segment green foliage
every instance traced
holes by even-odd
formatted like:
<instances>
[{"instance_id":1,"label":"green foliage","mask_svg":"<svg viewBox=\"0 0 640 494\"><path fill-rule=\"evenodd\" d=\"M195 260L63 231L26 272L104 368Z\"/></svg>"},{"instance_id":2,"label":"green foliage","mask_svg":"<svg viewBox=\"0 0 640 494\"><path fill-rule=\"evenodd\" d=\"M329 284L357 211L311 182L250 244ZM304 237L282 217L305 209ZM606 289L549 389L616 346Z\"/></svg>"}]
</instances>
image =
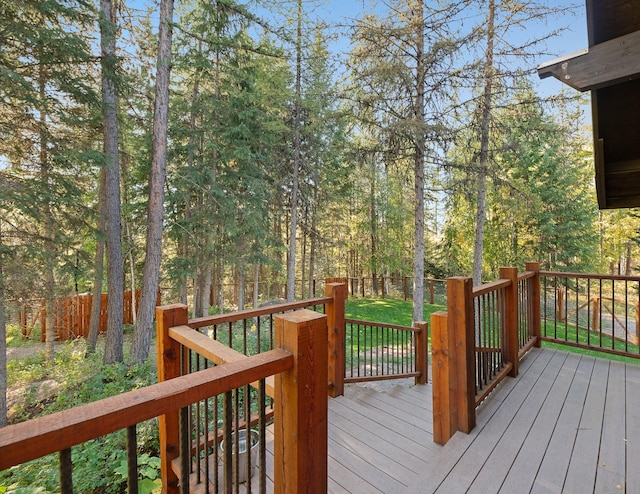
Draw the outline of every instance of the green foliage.
<instances>
[{"instance_id":1,"label":"green foliage","mask_svg":"<svg viewBox=\"0 0 640 494\"><path fill-rule=\"evenodd\" d=\"M161 493L160 464L160 458L145 453L137 456L139 477L138 490L139 494ZM128 478L128 465L125 457L114 471L125 480Z\"/></svg>"},{"instance_id":2,"label":"green foliage","mask_svg":"<svg viewBox=\"0 0 640 494\"><path fill-rule=\"evenodd\" d=\"M130 367L120 364L104 366L100 352L86 356L84 339L59 345L53 366L47 365L42 352L30 357L12 360L7 367L10 386L25 385L27 396L22 409L16 412L14 420L26 419L59 411L149 385L157 381L155 370L150 364ZM126 483L116 466L126 463L126 431L119 431L115 433L81 444L71 449L74 466L74 489L78 492L120 493ZM0 473L0 486L7 488L7 492L59 492L58 455L50 455ZM157 489L159 470L157 420L154 419L137 425L140 493L150 493ZM36 395L34 384L45 378L53 379L60 384L54 396L44 400Z\"/></svg>"},{"instance_id":3,"label":"green foliage","mask_svg":"<svg viewBox=\"0 0 640 494\"><path fill-rule=\"evenodd\" d=\"M523 266L526 261L535 260L540 261L544 269L570 271L589 270L597 259L597 235L596 224L597 212L589 162L586 158L584 137L579 130L571 125L571 120L559 122L556 116L547 112L531 89L523 83L523 89L495 116L499 123L492 134L493 168L489 171L487 187L487 208L483 263L484 279L494 279L500 266ZM442 251L451 274L465 275L471 272L473 251L475 194L470 192L463 175L455 173L453 179L459 180L460 185L450 199ZM455 150L452 159L462 161L468 160L466 141L460 148ZM563 109L567 112L578 111L567 104Z\"/></svg>"}]
</instances>

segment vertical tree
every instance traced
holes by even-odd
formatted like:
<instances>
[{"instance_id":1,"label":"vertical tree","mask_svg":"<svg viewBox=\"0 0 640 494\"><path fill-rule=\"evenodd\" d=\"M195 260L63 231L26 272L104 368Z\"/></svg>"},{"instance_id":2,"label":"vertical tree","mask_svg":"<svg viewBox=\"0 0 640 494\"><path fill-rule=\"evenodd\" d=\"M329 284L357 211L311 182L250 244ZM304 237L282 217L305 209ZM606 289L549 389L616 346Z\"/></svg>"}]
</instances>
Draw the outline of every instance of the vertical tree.
<instances>
[{"instance_id":1,"label":"vertical tree","mask_svg":"<svg viewBox=\"0 0 640 494\"><path fill-rule=\"evenodd\" d=\"M357 104L364 110L361 116L372 115L374 119L362 119L362 126L380 128L380 138L385 146L383 155L386 165L410 166L412 170L414 223L413 234L413 320L423 319L423 292L425 241L425 168L428 160L432 166L437 161L438 151L447 134L441 104L451 77L447 70L451 65L451 56L460 44L450 31L461 6L452 4L428 6L421 0L399 0L390 3L390 15L382 20L368 15L356 26L354 38L356 45L349 62L352 78L358 86L350 91L357 96Z\"/></svg>"},{"instance_id":2,"label":"vertical tree","mask_svg":"<svg viewBox=\"0 0 640 494\"><path fill-rule=\"evenodd\" d=\"M112 0L101 0L100 24L101 42L102 91L104 127L104 183L106 227L107 235L106 243L107 251L107 283L108 291L107 314L107 333L104 358L105 363L123 362L123 314L124 280L121 232L120 173L118 143L118 127L116 81L116 30L115 7ZM100 297L94 297L94 303L100 304Z\"/></svg>"},{"instance_id":3,"label":"vertical tree","mask_svg":"<svg viewBox=\"0 0 640 494\"><path fill-rule=\"evenodd\" d=\"M5 255L3 238L2 237L2 220L0 217L0 428L7 425L7 363L6 340L7 335L5 307L5 296L3 260Z\"/></svg>"},{"instance_id":4,"label":"vertical tree","mask_svg":"<svg viewBox=\"0 0 640 494\"><path fill-rule=\"evenodd\" d=\"M302 94L302 52L303 48L302 25L303 17L302 0L297 0L296 32L295 45L295 94L293 114L293 148L291 192L290 199L290 220L287 265L287 284L286 301L293 301L295 294L296 244L298 224L298 205L299 181L301 162L301 144L302 108L301 104Z\"/></svg>"},{"instance_id":5,"label":"vertical tree","mask_svg":"<svg viewBox=\"0 0 640 494\"><path fill-rule=\"evenodd\" d=\"M152 154L151 172L149 180L149 193L146 250L139 309L134 331L134 338L131 351L131 357L134 362L141 363L148 357L159 283L164 210L164 192L166 172L168 119L173 15L173 0L161 0L160 11L156 81L156 88L154 108Z\"/></svg>"},{"instance_id":6,"label":"vertical tree","mask_svg":"<svg viewBox=\"0 0 640 494\"><path fill-rule=\"evenodd\" d=\"M480 140L480 147L477 182L477 202L473 265L473 284L478 287L482 282L482 259L484 239L484 224L486 212L486 191L487 169L489 158L489 142L490 122L492 110L492 95L494 82L494 68L493 64L494 52L495 18L495 0L489 0L486 27L486 47L483 70L484 86L481 103Z\"/></svg>"}]
</instances>

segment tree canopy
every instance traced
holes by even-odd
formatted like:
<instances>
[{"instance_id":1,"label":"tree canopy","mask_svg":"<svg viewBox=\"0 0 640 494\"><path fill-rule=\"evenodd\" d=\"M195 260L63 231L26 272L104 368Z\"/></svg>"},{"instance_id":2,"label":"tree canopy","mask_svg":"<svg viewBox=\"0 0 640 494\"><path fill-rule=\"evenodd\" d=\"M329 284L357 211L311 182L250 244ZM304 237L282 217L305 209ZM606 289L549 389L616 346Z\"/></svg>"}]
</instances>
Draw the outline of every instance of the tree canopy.
<instances>
[{"instance_id":1,"label":"tree canopy","mask_svg":"<svg viewBox=\"0 0 640 494\"><path fill-rule=\"evenodd\" d=\"M538 20L549 12L541 2L388 0L357 20L316 19L316 2L179 1L170 17L138 2L71 0L0 0L0 291L10 320L19 306L44 300L52 316L56 297L96 290L145 289L140 316L154 306L158 290L163 303L185 302L194 316L313 294L313 280L328 277L372 277L374 289L394 275L413 278L414 319L420 319L424 278L472 274L475 259L484 280L494 278L500 266L536 260L549 269L630 272L638 252L636 217L630 212L596 212L589 131L583 125L581 102L567 95L538 95L530 54L554 34ZM147 358L150 322L148 316L136 322L135 361ZM348 53L336 57L333 35L352 42ZM474 255L480 218L482 225L482 258ZM107 264L103 273L101 244L107 239ZM536 39L523 35L533 23Z\"/></svg>"}]
</instances>

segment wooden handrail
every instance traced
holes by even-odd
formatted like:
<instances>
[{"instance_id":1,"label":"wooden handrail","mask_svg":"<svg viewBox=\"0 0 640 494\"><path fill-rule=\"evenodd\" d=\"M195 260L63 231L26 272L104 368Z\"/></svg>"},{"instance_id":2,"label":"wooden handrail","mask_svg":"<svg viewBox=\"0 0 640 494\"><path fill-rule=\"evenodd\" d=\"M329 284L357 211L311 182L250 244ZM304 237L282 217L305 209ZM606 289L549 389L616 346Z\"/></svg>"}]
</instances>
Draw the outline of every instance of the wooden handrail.
<instances>
[{"instance_id":1,"label":"wooden handrail","mask_svg":"<svg viewBox=\"0 0 640 494\"><path fill-rule=\"evenodd\" d=\"M224 344L212 339L188 326L178 326L169 328L168 332L170 337L185 347L195 352L218 365L244 360L250 358ZM274 397L274 381L273 376L266 377L266 394L271 397ZM252 382L251 385L258 389L258 382Z\"/></svg>"},{"instance_id":2,"label":"wooden handrail","mask_svg":"<svg viewBox=\"0 0 640 494\"><path fill-rule=\"evenodd\" d=\"M292 354L286 350L276 349L221 366L204 370L84 405L3 428L0 437L0 470L71 447L189 405L203 399L223 393L247 384L292 369L294 361Z\"/></svg>"},{"instance_id":3,"label":"wooden handrail","mask_svg":"<svg viewBox=\"0 0 640 494\"><path fill-rule=\"evenodd\" d=\"M420 332L421 328L416 327L412 327L382 323L353 319L345 319L345 323L356 324L360 325L373 326L383 328L402 330L412 332Z\"/></svg>"},{"instance_id":4,"label":"wooden handrail","mask_svg":"<svg viewBox=\"0 0 640 494\"><path fill-rule=\"evenodd\" d=\"M493 291L496 291L502 288L505 288L511 285L511 280L506 279L502 279L492 282L486 283L480 286L474 287L472 291L473 297L478 297L484 295Z\"/></svg>"},{"instance_id":5,"label":"wooden handrail","mask_svg":"<svg viewBox=\"0 0 640 494\"><path fill-rule=\"evenodd\" d=\"M537 272L533 271L525 271L521 273L518 273L518 281L527 280L525 279L534 278L537 274Z\"/></svg>"},{"instance_id":6,"label":"wooden handrail","mask_svg":"<svg viewBox=\"0 0 640 494\"><path fill-rule=\"evenodd\" d=\"M251 318L309 307L315 305L322 305L333 300L331 297L321 297L308 299L296 302L290 302L272 305L257 309L249 309L236 312L190 319L187 326L195 329L224 323L237 321Z\"/></svg>"},{"instance_id":7,"label":"wooden handrail","mask_svg":"<svg viewBox=\"0 0 640 494\"><path fill-rule=\"evenodd\" d=\"M625 281L629 281L640 282L640 277L636 276L612 275L588 274L582 273L560 272L541 271L538 273L542 276L556 278L572 278L589 279L604 280Z\"/></svg>"}]
</instances>

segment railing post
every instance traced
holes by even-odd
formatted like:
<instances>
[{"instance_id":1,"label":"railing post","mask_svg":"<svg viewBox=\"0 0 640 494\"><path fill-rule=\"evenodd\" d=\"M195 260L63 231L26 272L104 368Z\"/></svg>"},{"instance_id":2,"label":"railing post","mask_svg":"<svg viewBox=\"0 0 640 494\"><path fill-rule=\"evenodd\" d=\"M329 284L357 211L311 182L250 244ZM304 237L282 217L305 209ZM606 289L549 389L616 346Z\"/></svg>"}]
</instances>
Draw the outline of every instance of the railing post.
<instances>
[{"instance_id":1,"label":"railing post","mask_svg":"<svg viewBox=\"0 0 640 494\"><path fill-rule=\"evenodd\" d=\"M468 277L453 277L447 279L447 290L448 308L447 327L449 347L449 357L453 389L450 412L455 418L456 429L468 433L475 427L476 418L475 413L475 330L473 304L472 279Z\"/></svg>"},{"instance_id":2,"label":"railing post","mask_svg":"<svg viewBox=\"0 0 640 494\"><path fill-rule=\"evenodd\" d=\"M564 321L564 291L561 289L557 289L556 292L556 299L557 303L556 316L557 321L562 322Z\"/></svg>"},{"instance_id":3,"label":"railing post","mask_svg":"<svg viewBox=\"0 0 640 494\"><path fill-rule=\"evenodd\" d=\"M600 331L600 298L595 296L592 300L593 304L592 314L591 331L598 332Z\"/></svg>"},{"instance_id":4,"label":"railing post","mask_svg":"<svg viewBox=\"0 0 640 494\"><path fill-rule=\"evenodd\" d=\"M640 301L637 301L635 305L635 312L636 334L636 343L634 344L640 344Z\"/></svg>"},{"instance_id":5,"label":"railing post","mask_svg":"<svg viewBox=\"0 0 640 494\"><path fill-rule=\"evenodd\" d=\"M508 376L513 377L518 376L519 350L518 325L518 272L516 267L504 267L499 269L499 275L500 279L508 279L512 282L506 289L506 297L504 311L504 324L506 359L509 362L513 364Z\"/></svg>"},{"instance_id":6,"label":"railing post","mask_svg":"<svg viewBox=\"0 0 640 494\"><path fill-rule=\"evenodd\" d=\"M164 306L156 307L156 320L157 336L156 340L158 373L158 383L181 376L180 344L169 337L168 331L171 327L183 325L188 323L188 309L186 305L180 304L175 304ZM159 434L161 465L162 492L166 494L175 494L179 493L178 478L171 468L171 461L178 456L180 451L179 430L179 409L159 417Z\"/></svg>"},{"instance_id":7,"label":"railing post","mask_svg":"<svg viewBox=\"0 0 640 494\"><path fill-rule=\"evenodd\" d=\"M325 286L325 296L334 298L332 302L328 302L325 309L327 317L328 335L328 364L329 396L334 397L344 395L345 357L345 313L346 285L339 283L327 283Z\"/></svg>"},{"instance_id":8,"label":"railing post","mask_svg":"<svg viewBox=\"0 0 640 494\"><path fill-rule=\"evenodd\" d=\"M541 299L540 276L540 262L528 262L526 265L526 271L532 271L536 274L531 279L530 287L529 300L531 314L530 327L532 335L536 340L535 347L541 348Z\"/></svg>"},{"instance_id":9,"label":"railing post","mask_svg":"<svg viewBox=\"0 0 640 494\"><path fill-rule=\"evenodd\" d=\"M428 323L423 321L413 323L413 327L419 329L415 334L415 361L416 371L420 371L420 375L415 377L415 384L426 384L428 381Z\"/></svg>"},{"instance_id":10,"label":"railing post","mask_svg":"<svg viewBox=\"0 0 640 494\"><path fill-rule=\"evenodd\" d=\"M433 430L434 442L443 445L450 439L457 429L457 416L455 408L455 387L452 379L453 375L453 362L450 344L454 344L447 329L447 312L439 311L431 314L432 366L432 397L433 419Z\"/></svg>"},{"instance_id":11,"label":"railing post","mask_svg":"<svg viewBox=\"0 0 640 494\"><path fill-rule=\"evenodd\" d=\"M307 309L275 316L274 327L275 346L291 352L294 358L293 369L275 376L274 425L274 490L275 494L294 493L327 493L328 428L327 365L327 316Z\"/></svg>"}]
</instances>

